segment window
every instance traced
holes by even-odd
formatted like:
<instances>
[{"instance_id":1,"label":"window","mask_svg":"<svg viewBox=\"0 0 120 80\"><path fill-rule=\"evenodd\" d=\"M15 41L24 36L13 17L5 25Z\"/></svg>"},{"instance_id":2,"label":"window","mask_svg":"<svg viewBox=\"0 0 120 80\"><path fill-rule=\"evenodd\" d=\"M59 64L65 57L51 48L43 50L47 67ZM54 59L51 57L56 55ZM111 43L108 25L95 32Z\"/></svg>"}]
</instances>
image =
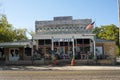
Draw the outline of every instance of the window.
<instances>
[{"instance_id":1,"label":"window","mask_svg":"<svg viewBox=\"0 0 120 80\"><path fill-rule=\"evenodd\" d=\"M67 46L68 46L68 42L64 42L64 45Z\"/></svg>"},{"instance_id":2,"label":"window","mask_svg":"<svg viewBox=\"0 0 120 80\"><path fill-rule=\"evenodd\" d=\"M69 46L72 46L72 42L69 42Z\"/></svg>"},{"instance_id":3,"label":"window","mask_svg":"<svg viewBox=\"0 0 120 80\"><path fill-rule=\"evenodd\" d=\"M82 44L83 43L83 39L77 39L77 44Z\"/></svg>"},{"instance_id":4,"label":"window","mask_svg":"<svg viewBox=\"0 0 120 80\"><path fill-rule=\"evenodd\" d=\"M0 48L0 58L1 60L4 56L4 48Z\"/></svg>"},{"instance_id":5,"label":"window","mask_svg":"<svg viewBox=\"0 0 120 80\"><path fill-rule=\"evenodd\" d=\"M54 46L58 46L60 44L58 42L54 42Z\"/></svg>"},{"instance_id":6,"label":"window","mask_svg":"<svg viewBox=\"0 0 120 80\"><path fill-rule=\"evenodd\" d=\"M81 30L83 30L83 27L81 27Z\"/></svg>"},{"instance_id":7,"label":"window","mask_svg":"<svg viewBox=\"0 0 120 80\"><path fill-rule=\"evenodd\" d=\"M83 30L87 29L85 28L87 27L83 27Z\"/></svg>"},{"instance_id":8,"label":"window","mask_svg":"<svg viewBox=\"0 0 120 80\"><path fill-rule=\"evenodd\" d=\"M31 56L32 49L28 47L26 48L25 49L25 55L27 56Z\"/></svg>"},{"instance_id":9,"label":"window","mask_svg":"<svg viewBox=\"0 0 120 80\"><path fill-rule=\"evenodd\" d=\"M49 28L46 29L49 30Z\"/></svg>"},{"instance_id":10,"label":"window","mask_svg":"<svg viewBox=\"0 0 120 80\"><path fill-rule=\"evenodd\" d=\"M43 29L46 30L46 28Z\"/></svg>"},{"instance_id":11,"label":"window","mask_svg":"<svg viewBox=\"0 0 120 80\"><path fill-rule=\"evenodd\" d=\"M10 48L9 51L9 61L17 61L21 59L20 56L19 49L17 48Z\"/></svg>"},{"instance_id":12,"label":"window","mask_svg":"<svg viewBox=\"0 0 120 80\"><path fill-rule=\"evenodd\" d=\"M60 46L64 46L64 42L60 42Z\"/></svg>"},{"instance_id":13,"label":"window","mask_svg":"<svg viewBox=\"0 0 120 80\"><path fill-rule=\"evenodd\" d=\"M41 29L39 29L38 32L41 32Z\"/></svg>"},{"instance_id":14,"label":"window","mask_svg":"<svg viewBox=\"0 0 120 80\"><path fill-rule=\"evenodd\" d=\"M42 39L43 40L39 40L39 45L44 45L44 40Z\"/></svg>"},{"instance_id":15,"label":"window","mask_svg":"<svg viewBox=\"0 0 120 80\"><path fill-rule=\"evenodd\" d=\"M45 42L45 44L51 44L51 39L46 39Z\"/></svg>"},{"instance_id":16,"label":"window","mask_svg":"<svg viewBox=\"0 0 120 80\"><path fill-rule=\"evenodd\" d=\"M64 26L62 28L64 31Z\"/></svg>"},{"instance_id":17,"label":"window","mask_svg":"<svg viewBox=\"0 0 120 80\"><path fill-rule=\"evenodd\" d=\"M84 44L89 44L90 43L90 39L84 39Z\"/></svg>"},{"instance_id":18,"label":"window","mask_svg":"<svg viewBox=\"0 0 120 80\"><path fill-rule=\"evenodd\" d=\"M103 55L103 50L102 46L96 46L96 54L99 55Z\"/></svg>"},{"instance_id":19,"label":"window","mask_svg":"<svg viewBox=\"0 0 120 80\"><path fill-rule=\"evenodd\" d=\"M62 29L60 27L57 28Z\"/></svg>"}]
</instances>

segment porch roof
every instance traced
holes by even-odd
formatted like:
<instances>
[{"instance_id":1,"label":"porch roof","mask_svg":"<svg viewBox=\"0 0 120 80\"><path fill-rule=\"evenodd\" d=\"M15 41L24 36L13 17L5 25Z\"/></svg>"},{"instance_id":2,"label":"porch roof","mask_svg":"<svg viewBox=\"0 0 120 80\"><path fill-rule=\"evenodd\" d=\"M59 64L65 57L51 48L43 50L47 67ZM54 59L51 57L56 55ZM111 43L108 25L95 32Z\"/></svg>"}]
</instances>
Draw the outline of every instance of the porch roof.
<instances>
[{"instance_id":1,"label":"porch roof","mask_svg":"<svg viewBox=\"0 0 120 80\"><path fill-rule=\"evenodd\" d=\"M23 47L30 44L30 40L25 40L27 41L20 41L8 42L0 43L0 47Z\"/></svg>"},{"instance_id":2,"label":"porch roof","mask_svg":"<svg viewBox=\"0 0 120 80\"><path fill-rule=\"evenodd\" d=\"M72 37L76 38L80 38L83 39L87 38L90 39L94 39L95 34L51 34L47 35L49 34L43 35L41 35L37 34L33 36L34 41L35 40L42 39L52 39L52 37L55 38L74 38Z\"/></svg>"},{"instance_id":3,"label":"porch roof","mask_svg":"<svg viewBox=\"0 0 120 80\"><path fill-rule=\"evenodd\" d=\"M114 42L116 41L109 40L99 39L94 40L97 42Z\"/></svg>"}]
</instances>

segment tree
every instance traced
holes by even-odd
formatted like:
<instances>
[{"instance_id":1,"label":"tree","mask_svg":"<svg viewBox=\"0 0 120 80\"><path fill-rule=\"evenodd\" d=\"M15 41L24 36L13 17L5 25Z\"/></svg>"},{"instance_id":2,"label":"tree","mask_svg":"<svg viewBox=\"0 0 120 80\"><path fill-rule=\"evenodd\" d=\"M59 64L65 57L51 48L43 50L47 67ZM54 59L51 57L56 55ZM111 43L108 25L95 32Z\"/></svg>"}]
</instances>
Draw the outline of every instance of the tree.
<instances>
[{"instance_id":1,"label":"tree","mask_svg":"<svg viewBox=\"0 0 120 80\"><path fill-rule=\"evenodd\" d=\"M112 24L110 25L108 25L97 27L94 29L93 28L93 33L95 33L97 38L101 39L110 40L116 41L116 44L118 44L119 34L119 28L116 26Z\"/></svg>"},{"instance_id":2,"label":"tree","mask_svg":"<svg viewBox=\"0 0 120 80\"><path fill-rule=\"evenodd\" d=\"M26 35L25 34L25 30L23 29L13 29L12 24L8 23L7 19L5 15L2 15L0 19L0 42L8 42L18 40L22 40L27 39Z\"/></svg>"},{"instance_id":3,"label":"tree","mask_svg":"<svg viewBox=\"0 0 120 80\"><path fill-rule=\"evenodd\" d=\"M15 29L13 35L14 35L14 39L12 40L23 40L27 39L26 34L27 29Z\"/></svg>"},{"instance_id":4,"label":"tree","mask_svg":"<svg viewBox=\"0 0 120 80\"><path fill-rule=\"evenodd\" d=\"M112 24L110 25L106 25L98 27L96 27L93 29L93 33L95 33L97 38L100 39L110 40L115 41L117 46L116 45L116 50L117 56L119 54L120 56L120 53L119 48L120 50L119 41L119 29L116 25Z\"/></svg>"}]
</instances>

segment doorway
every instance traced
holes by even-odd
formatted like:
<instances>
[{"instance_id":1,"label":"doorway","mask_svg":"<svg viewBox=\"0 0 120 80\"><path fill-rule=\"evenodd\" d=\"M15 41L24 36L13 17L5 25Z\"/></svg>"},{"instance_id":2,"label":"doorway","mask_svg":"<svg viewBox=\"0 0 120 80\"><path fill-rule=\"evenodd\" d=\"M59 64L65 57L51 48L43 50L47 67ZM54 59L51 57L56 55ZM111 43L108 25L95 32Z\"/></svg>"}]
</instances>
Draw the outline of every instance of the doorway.
<instances>
[{"instance_id":1,"label":"doorway","mask_svg":"<svg viewBox=\"0 0 120 80\"><path fill-rule=\"evenodd\" d=\"M65 59L70 59L72 55L72 42L54 42L54 50L56 57L58 60L62 59L67 60Z\"/></svg>"},{"instance_id":2,"label":"doorway","mask_svg":"<svg viewBox=\"0 0 120 80\"><path fill-rule=\"evenodd\" d=\"M5 57L4 48L0 48L0 61L5 61Z\"/></svg>"},{"instance_id":3,"label":"doorway","mask_svg":"<svg viewBox=\"0 0 120 80\"><path fill-rule=\"evenodd\" d=\"M91 45L91 40L89 39L76 39L75 42L75 59L85 60L89 58L91 50L91 46L90 43Z\"/></svg>"}]
</instances>

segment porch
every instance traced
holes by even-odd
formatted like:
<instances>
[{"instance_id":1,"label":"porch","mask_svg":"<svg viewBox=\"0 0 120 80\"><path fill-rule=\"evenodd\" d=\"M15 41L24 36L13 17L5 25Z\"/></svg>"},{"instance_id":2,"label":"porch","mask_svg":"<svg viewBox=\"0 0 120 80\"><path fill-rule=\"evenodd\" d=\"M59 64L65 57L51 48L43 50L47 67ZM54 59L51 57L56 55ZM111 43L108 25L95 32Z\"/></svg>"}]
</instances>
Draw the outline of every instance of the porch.
<instances>
[{"instance_id":1,"label":"porch","mask_svg":"<svg viewBox=\"0 0 120 80\"><path fill-rule=\"evenodd\" d=\"M104 55L100 58L95 59L97 60L92 59L90 56L86 59L75 59L75 66L80 65L116 65L114 64L115 62L114 63L115 59L114 60L112 54L111 56ZM13 61L0 61L0 64L3 65L52 65L53 62L52 59L48 59L42 58L38 60L38 59L23 60ZM68 59L63 58L65 59L57 59L56 62L56 66L66 66L71 64L71 59L66 58Z\"/></svg>"}]
</instances>

